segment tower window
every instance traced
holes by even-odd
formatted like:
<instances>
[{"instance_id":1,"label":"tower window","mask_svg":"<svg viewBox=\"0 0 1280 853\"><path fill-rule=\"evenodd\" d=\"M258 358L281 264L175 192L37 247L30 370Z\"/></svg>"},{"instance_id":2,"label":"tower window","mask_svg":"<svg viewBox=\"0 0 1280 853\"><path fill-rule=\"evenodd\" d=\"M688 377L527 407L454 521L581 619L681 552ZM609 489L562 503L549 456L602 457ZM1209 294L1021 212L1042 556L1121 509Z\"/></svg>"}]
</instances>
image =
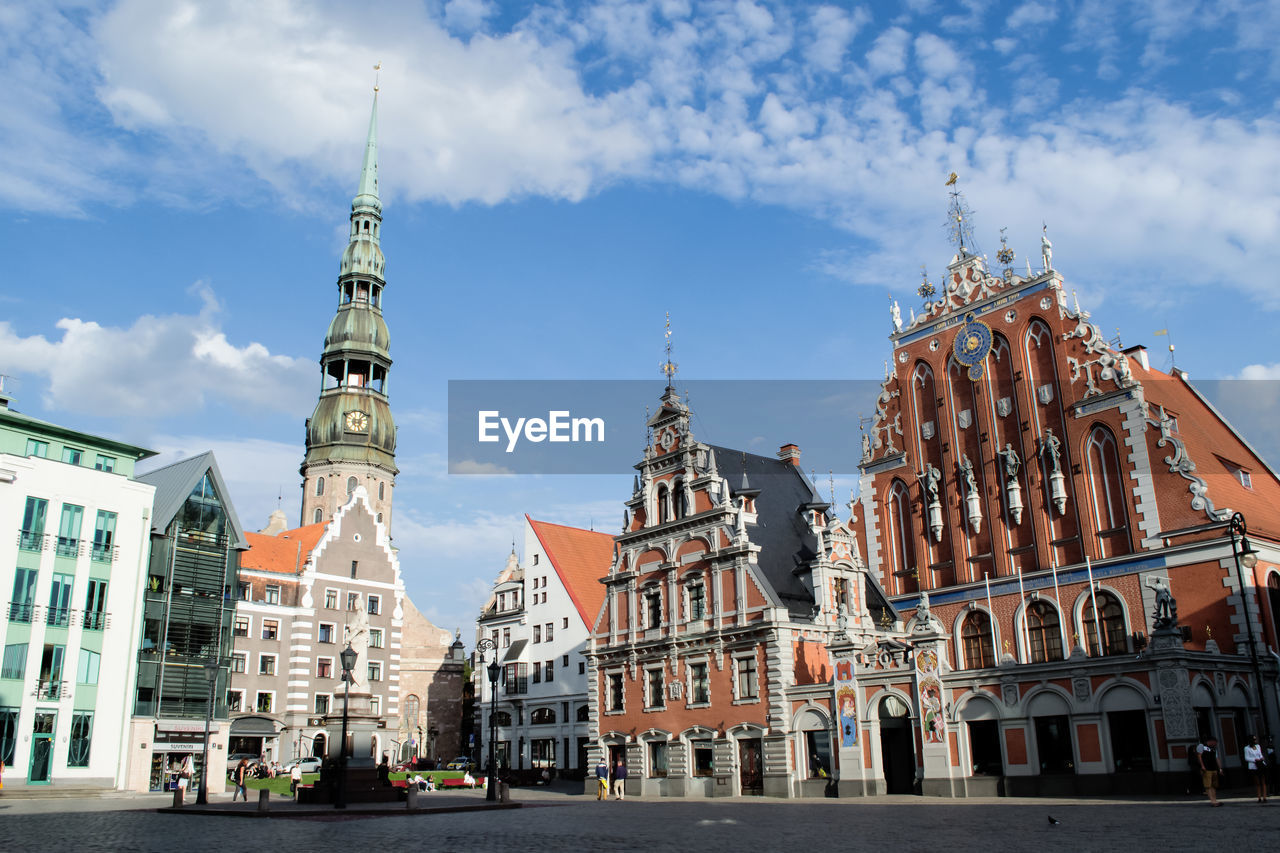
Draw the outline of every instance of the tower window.
<instances>
[{"instance_id":1,"label":"tower window","mask_svg":"<svg viewBox=\"0 0 1280 853\"><path fill-rule=\"evenodd\" d=\"M376 517L377 522L380 524L383 522L383 513L379 512Z\"/></svg>"},{"instance_id":2,"label":"tower window","mask_svg":"<svg viewBox=\"0 0 1280 853\"><path fill-rule=\"evenodd\" d=\"M323 520L322 509L318 507L314 510L314 519L313 523L319 523Z\"/></svg>"},{"instance_id":3,"label":"tower window","mask_svg":"<svg viewBox=\"0 0 1280 853\"><path fill-rule=\"evenodd\" d=\"M316 482L315 489L315 496L322 496L324 493L324 484L325 482L323 477L319 477Z\"/></svg>"},{"instance_id":4,"label":"tower window","mask_svg":"<svg viewBox=\"0 0 1280 853\"><path fill-rule=\"evenodd\" d=\"M348 495L352 494L356 488L358 484L357 478L354 476L350 476L347 481L347 491Z\"/></svg>"},{"instance_id":5,"label":"tower window","mask_svg":"<svg viewBox=\"0 0 1280 853\"><path fill-rule=\"evenodd\" d=\"M378 488L378 498L380 501L385 499L385 482L380 482Z\"/></svg>"},{"instance_id":6,"label":"tower window","mask_svg":"<svg viewBox=\"0 0 1280 853\"><path fill-rule=\"evenodd\" d=\"M367 232L370 231L370 224L367 220L363 224L363 230Z\"/></svg>"},{"instance_id":7,"label":"tower window","mask_svg":"<svg viewBox=\"0 0 1280 853\"><path fill-rule=\"evenodd\" d=\"M358 561L352 559L351 564L351 577L356 579L358 570Z\"/></svg>"}]
</instances>

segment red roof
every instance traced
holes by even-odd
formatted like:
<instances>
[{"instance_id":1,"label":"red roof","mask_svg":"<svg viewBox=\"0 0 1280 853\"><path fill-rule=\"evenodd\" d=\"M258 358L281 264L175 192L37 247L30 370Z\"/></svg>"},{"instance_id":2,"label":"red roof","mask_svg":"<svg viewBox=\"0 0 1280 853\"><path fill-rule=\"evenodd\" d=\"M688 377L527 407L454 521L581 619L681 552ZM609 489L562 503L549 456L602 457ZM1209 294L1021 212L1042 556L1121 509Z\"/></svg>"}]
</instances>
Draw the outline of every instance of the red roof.
<instances>
[{"instance_id":1,"label":"red roof","mask_svg":"<svg viewBox=\"0 0 1280 853\"><path fill-rule=\"evenodd\" d=\"M329 522L321 522L290 530L286 530L276 535L270 535L245 531L245 536L250 548L241 554L241 567L245 569L288 574L296 574L319 541Z\"/></svg>"},{"instance_id":2,"label":"red roof","mask_svg":"<svg viewBox=\"0 0 1280 853\"><path fill-rule=\"evenodd\" d=\"M526 519L531 526L588 629L592 629L605 597L605 586L599 582L600 578L607 576L614 557L614 538L607 534L534 520L526 514Z\"/></svg>"}]
</instances>

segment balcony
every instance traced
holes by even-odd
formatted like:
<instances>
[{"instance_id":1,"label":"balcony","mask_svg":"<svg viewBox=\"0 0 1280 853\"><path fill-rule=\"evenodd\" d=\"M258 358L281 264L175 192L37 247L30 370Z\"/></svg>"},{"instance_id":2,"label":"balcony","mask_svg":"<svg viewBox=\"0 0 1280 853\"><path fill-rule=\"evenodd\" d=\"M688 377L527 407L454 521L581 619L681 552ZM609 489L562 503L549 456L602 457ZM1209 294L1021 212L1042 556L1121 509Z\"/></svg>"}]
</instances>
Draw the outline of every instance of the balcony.
<instances>
[{"instance_id":1,"label":"balcony","mask_svg":"<svg viewBox=\"0 0 1280 853\"><path fill-rule=\"evenodd\" d=\"M112 563L116 558L118 550L116 546L93 543L91 547L91 560L98 562Z\"/></svg>"},{"instance_id":2,"label":"balcony","mask_svg":"<svg viewBox=\"0 0 1280 853\"><path fill-rule=\"evenodd\" d=\"M55 700L63 698L65 682L61 680L41 680L36 683L36 687L32 695L41 700Z\"/></svg>"},{"instance_id":3,"label":"balcony","mask_svg":"<svg viewBox=\"0 0 1280 853\"><path fill-rule=\"evenodd\" d=\"M109 614L99 611L86 611L82 613L81 624L84 630L102 631L109 626L110 622Z\"/></svg>"},{"instance_id":4,"label":"balcony","mask_svg":"<svg viewBox=\"0 0 1280 853\"><path fill-rule=\"evenodd\" d=\"M58 556L73 557L78 557L80 553L80 545L81 539L59 536L56 539L56 553Z\"/></svg>"},{"instance_id":5,"label":"balcony","mask_svg":"<svg viewBox=\"0 0 1280 853\"><path fill-rule=\"evenodd\" d=\"M10 602L8 608L8 617L10 622L21 622L28 623L32 622L34 613L36 606L29 603L20 603Z\"/></svg>"},{"instance_id":6,"label":"balcony","mask_svg":"<svg viewBox=\"0 0 1280 853\"><path fill-rule=\"evenodd\" d=\"M63 608L49 607L46 611L46 624L50 626L61 627L65 627L69 625L71 610L68 608Z\"/></svg>"},{"instance_id":7,"label":"balcony","mask_svg":"<svg viewBox=\"0 0 1280 853\"><path fill-rule=\"evenodd\" d=\"M45 548L45 535L38 531L20 530L18 536L18 547L23 550L40 552Z\"/></svg>"}]
</instances>

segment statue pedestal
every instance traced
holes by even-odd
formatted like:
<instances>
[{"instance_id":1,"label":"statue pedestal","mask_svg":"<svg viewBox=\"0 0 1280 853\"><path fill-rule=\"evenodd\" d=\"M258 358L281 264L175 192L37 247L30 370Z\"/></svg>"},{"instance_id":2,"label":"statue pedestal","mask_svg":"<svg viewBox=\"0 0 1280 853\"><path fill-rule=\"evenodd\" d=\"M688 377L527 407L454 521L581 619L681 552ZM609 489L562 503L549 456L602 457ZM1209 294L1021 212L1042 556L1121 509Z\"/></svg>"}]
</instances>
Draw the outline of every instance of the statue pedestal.
<instances>
[{"instance_id":1,"label":"statue pedestal","mask_svg":"<svg viewBox=\"0 0 1280 853\"><path fill-rule=\"evenodd\" d=\"M349 748L348 768L376 767L381 757L374 754L374 735L383 729L380 715L371 712L371 693L352 691L347 701L347 731ZM328 743L340 744L343 718L342 707L344 696L340 693L335 696L335 706L325 718L325 726ZM340 756L339 750L330 747L329 756L336 759Z\"/></svg>"}]
</instances>

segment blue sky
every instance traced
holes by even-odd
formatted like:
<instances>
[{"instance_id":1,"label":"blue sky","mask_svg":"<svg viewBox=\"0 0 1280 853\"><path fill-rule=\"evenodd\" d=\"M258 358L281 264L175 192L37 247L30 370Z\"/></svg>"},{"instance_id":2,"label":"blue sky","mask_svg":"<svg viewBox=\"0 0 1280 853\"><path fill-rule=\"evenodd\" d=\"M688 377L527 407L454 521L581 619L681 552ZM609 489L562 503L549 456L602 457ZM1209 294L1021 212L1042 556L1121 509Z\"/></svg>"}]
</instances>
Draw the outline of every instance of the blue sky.
<instances>
[{"instance_id":1,"label":"blue sky","mask_svg":"<svg viewBox=\"0 0 1280 853\"><path fill-rule=\"evenodd\" d=\"M889 354L888 294L914 306L922 264L934 281L951 255L945 234L946 173L959 172L981 248L993 257L1004 227L1020 270L1047 223L1057 267L1105 333L1152 346L1155 366L1167 366L1165 326L1192 378L1280 378L1274 335L1280 304L1280 7L1270 2L1013 2L810 4L627 2L597 4L194 2L28 3L0 5L0 201L8 275L0 297L0 368L23 411L179 455L215 449L246 527L259 528L278 500L296 521L303 424L319 388L318 353L336 302L335 281L367 123L374 63L382 62L380 166L392 349L391 399L400 429L395 539L414 602L442 627L467 629L525 514L610 531L619 524L631 477L449 477L445 472L445 392L448 379L653 379L652 398L636 400L636 451L645 409L660 394L664 312L671 311L676 358L687 378L877 379ZM1275 396L1258 395L1260 424L1280 411ZM725 444L756 438L746 423L739 434L704 437Z\"/></svg>"}]
</instances>

